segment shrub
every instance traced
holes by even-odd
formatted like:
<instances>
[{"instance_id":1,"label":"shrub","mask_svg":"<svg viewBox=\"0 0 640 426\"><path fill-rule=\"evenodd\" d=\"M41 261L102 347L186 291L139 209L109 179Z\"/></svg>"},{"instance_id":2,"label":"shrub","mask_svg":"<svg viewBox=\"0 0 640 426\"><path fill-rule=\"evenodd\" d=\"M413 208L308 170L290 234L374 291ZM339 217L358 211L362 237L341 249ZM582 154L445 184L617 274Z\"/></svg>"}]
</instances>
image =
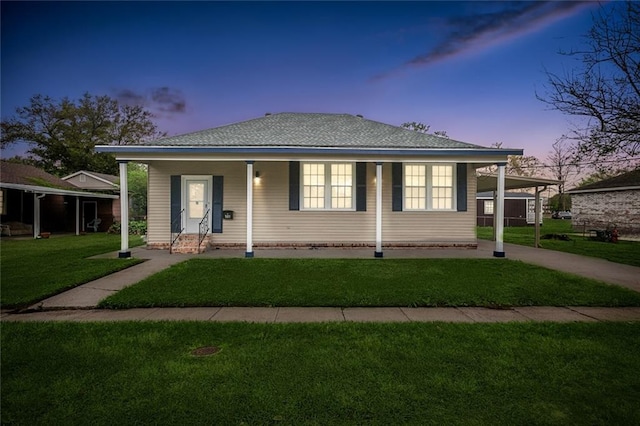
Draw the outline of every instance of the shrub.
<instances>
[{"instance_id":1,"label":"shrub","mask_svg":"<svg viewBox=\"0 0 640 426\"><path fill-rule=\"evenodd\" d=\"M147 229L147 221L129 221L129 235L146 235ZM121 232L121 222L114 222L106 232L112 234L117 234Z\"/></svg>"}]
</instances>

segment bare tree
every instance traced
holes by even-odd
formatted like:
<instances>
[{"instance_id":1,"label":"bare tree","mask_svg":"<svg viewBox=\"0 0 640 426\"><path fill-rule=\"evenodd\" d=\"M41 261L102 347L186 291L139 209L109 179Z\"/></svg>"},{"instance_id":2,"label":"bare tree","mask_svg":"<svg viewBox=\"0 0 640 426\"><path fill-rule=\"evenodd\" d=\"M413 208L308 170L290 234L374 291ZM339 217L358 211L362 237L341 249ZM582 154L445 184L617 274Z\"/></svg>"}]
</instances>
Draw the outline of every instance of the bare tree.
<instances>
[{"instance_id":1,"label":"bare tree","mask_svg":"<svg viewBox=\"0 0 640 426\"><path fill-rule=\"evenodd\" d=\"M447 132L443 130L439 130L432 133L429 133L430 125L427 125L421 122L406 122L401 125L403 128L421 133L432 134L440 137L449 139Z\"/></svg>"},{"instance_id":2,"label":"bare tree","mask_svg":"<svg viewBox=\"0 0 640 426\"><path fill-rule=\"evenodd\" d=\"M536 96L554 109L571 116L584 118L574 127L572 136L577 142L577 154L583 159L594 161L598 159L629 159L640 155L640 3L631 1L606 3L593 18L593 26L586 36L586 46L582 49L563 54L579 59L581 66L561 76L547 71L548 81L546 96Z\"/></svg>"},{"instance_id":3,"label":"bare tree","mask_svg":"<svg viewBox=\"0 0 640 426\"><path fill-rule=\"evenodd\" d=\"M547 157L547 166L554 178L560 181L558 185L559 203L560 203L559 210L567 210L566 201L566 197L564 197L565 189L567 182L572 178L577 176L580 172L580 167L575 157L573 147L571 147L565 137L561 137L554 142L552 146L552 150Z\"/></svg>"},{"instance_id":4,"label":"bare tree","mask_svg":"<svg viewBox=\"0 0 640 426\"><path fill-rule=\"evenodd\" d=\"M543 165L537 157L531 156L509 155L507 158L507 163L505 169L506 174L519 176L530 177L538 174L538 171ZM477 172L482 173L497 173L497 166L492 165L478 169ZM494 148L502 148L503 144L502 142L496 142L490 146Z\"/></svg>"}]
</instances>

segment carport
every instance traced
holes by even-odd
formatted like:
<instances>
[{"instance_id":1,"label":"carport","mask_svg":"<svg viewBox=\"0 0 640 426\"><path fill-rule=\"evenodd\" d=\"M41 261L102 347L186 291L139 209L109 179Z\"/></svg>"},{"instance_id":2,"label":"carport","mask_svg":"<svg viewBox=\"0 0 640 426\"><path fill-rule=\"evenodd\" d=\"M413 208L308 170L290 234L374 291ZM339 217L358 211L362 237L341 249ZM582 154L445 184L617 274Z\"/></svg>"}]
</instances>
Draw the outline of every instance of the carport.
<instances>
[{"instance_id":1,"label":"carport","mask_svg":"<svg viewBox=\"0 0 640 426\"><path fill-rule=\"evenodd\" d=\"M47 196L54 196L71 197L75 198L75 234L80 235L81 223L80 207L82 199L119 199L117 195L69 190L49 187L1 182L0 187L3 189L8 189L20 191L26 197L33 197L33 237L36 238L41 234L41 220L43 212L41 208L41 200ZM20 210L24 208L25 203L21 202Z\"/></svg>"},{"instance_id":2,"label":"carport","mask_svg":"<svg viewBox=\"0 0 640 426\"><path fill-rule=\"evenodd\" d=\"M500 257L504 256L503 240L504 226L504 194L506 190L531 188L535 188L535 219L534 223L535 231L535 247L538 248L540 239L540 228L539 219L541 212L540 199L540 195L548 186L561 184L561 181L557 180L535 177L529 177L509 175L503 175L502 178L497 174L482 174L477 177L477 192L481 192L492 191L494 195L494 204L496 207L494 210L494 239L496 243L495 256Z\"/></svg>"}]
</instances>

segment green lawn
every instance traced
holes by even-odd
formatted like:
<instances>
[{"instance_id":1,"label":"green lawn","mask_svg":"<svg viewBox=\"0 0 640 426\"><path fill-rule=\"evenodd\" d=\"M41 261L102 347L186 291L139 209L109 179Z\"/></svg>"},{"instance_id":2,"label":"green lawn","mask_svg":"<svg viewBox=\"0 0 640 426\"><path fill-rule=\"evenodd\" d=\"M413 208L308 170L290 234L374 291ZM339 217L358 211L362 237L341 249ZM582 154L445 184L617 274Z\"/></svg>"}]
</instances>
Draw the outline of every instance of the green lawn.
<instances>
[{"instance_id":1,"label":"green lawn","mask_svg":"<svg viewBox=\"0 0 640 426\"><path fill-rule=\"evenodd\" d=\"M100 307L119 308L165 306L482 306L497 307L539 305L554 306L640 306L640 294L624 288L606 285L592 280L506 259L253 259L192 259L171 267L111 296L101 303Z\"/></svg>"},{"instance_id":2,"label":"green lawn","mask_svg":"<svg viewBox=\"0 0 640 426\"><path fill-rule=\"evenodd\" d=\"M563 220L545 219L540 231L541 235L550 234L569 234L571 241L541 239L541 247L549 249L605 259L610 261L635 266L640 266L640 242L633 241L620 241L616 244L596 241L592 241L582 236L582 233L572 234L571 220ZM534 247L535 231L533 226L526 227L504 227L504 242ZM477 227L478 238L489 240L493 238L493 227Z\"/></svg>"},{"instance_id":3,"label":"green lawn","mask_svg":"<svg viewBox=\"0 0 640 426\"><path fill-rule=\"evenodd\" d=\"M0 280L1 286L0 303L3 308L22 307L38 301L67 289L98 278L140 262L140 260L106 259L85 259L88 257L118 250L120 246L120 236L99 233L79 236L63 236L46 239L12 240L3 239L0 243ZM131 236L130 240L131 246L143 244L138 236Z\"/></svg>"},{"instance_id":4,"label":"green lawn","mask_svg":"<svg viewBox=\"0 0 640 426\"><path fill-rule=\"evenodd\" d=\"M315 324L167 323L4 323L2 333L2 424L128 425L133 424L313 424L434 424L549 425L640 424L640 323L508 324L459 324L437 323L409 324ZM210 344L221 349L216 355L198 358L190 354L195 349Z\"/></svg>"}]
</instances>

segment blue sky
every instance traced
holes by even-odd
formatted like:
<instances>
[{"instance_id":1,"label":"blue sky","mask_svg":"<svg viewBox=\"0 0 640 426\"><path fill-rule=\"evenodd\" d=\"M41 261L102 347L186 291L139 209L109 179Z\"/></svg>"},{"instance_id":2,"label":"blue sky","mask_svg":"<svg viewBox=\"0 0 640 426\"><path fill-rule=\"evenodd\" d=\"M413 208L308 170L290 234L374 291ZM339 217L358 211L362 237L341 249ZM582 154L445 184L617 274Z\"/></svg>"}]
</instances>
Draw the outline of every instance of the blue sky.
<instances>
[{"instance_id":1,"label":"blue sky","mask_svg":"<svg viewBox=\"0 0 640 426\"><path fill-rule=\"evenodd\" d=\"M544 92L545 68L556 73L571 69L574 60L557 52L579 47L591 24L591 14L601 5L594 2L282 2L232 2L1 2L1 115L5 119L36 94L77 99L85 92L109 95L123 102L143 104L156 115L159 129L175 135L262 116L267 112L327 112L361 114L371 119L395 125L416 120L431 125L431 130L446 130L451 138L487 146L498 141L544 159L556 139L569 130L568 119L536 99L535 92ZM11 156L21 149L15 146L2 155Z\"/></svg>"}]
</instances>

